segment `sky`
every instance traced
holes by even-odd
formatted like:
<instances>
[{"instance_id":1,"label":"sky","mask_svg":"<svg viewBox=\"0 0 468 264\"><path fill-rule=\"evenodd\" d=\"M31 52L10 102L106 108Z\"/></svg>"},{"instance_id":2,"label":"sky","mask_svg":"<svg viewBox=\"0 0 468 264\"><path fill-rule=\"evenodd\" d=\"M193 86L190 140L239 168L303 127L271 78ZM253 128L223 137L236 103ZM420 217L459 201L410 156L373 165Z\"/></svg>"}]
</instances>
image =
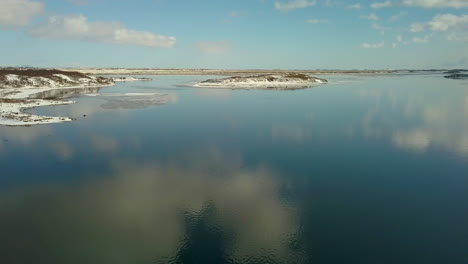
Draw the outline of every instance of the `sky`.
<instances>
[{"instance_id":1,"label":"sky","mask_svg":"<svg viewBox=\"0 0 468 264\"><path fill-rule=\"evenodd\" d=\"M383 0L377 1L309 0L105 0L0 0L0 66L71 67L186 68L267 69L422 69L445 68L468 68L468 0Z\"/></svg>"}]
</instances>

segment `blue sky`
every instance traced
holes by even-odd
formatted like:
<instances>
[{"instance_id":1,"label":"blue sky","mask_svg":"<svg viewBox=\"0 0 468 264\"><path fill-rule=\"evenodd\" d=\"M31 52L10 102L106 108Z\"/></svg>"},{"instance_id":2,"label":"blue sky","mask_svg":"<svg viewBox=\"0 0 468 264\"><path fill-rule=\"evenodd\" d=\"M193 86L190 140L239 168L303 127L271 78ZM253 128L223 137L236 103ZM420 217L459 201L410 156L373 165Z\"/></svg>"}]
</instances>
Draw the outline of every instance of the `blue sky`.
<instances>
[{"instance_id":1,"label":"blue sky","mask_svg":"<svg viewBox=\"0 0 468 264\"><path fill-rule=\"evenodd\" d=\"M262 68L329 69L414 68L468 68L468 0L382 0L378 1L302 0L208 0L203 1L185 0L133 0L0 0L0 66L79 67L150 67L173 68Z\"/></svg>"}]
</instances>

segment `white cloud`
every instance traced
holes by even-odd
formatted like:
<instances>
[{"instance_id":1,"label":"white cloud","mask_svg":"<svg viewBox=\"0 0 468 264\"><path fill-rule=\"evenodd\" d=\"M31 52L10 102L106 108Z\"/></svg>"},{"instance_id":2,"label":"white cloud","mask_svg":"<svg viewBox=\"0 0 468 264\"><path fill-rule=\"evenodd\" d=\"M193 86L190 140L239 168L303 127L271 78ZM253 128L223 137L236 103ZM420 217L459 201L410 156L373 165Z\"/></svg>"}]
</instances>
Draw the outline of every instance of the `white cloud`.
<instances>
[{"instance_id":1,"label":"white cloud","mask_svg":"<svg viewBox=\"0 0 468 264\"><path fill-rule=\"evenodd\" d=\"M327 22L326 20L316 19L311 19L307 20L307 23L312 24L319 24Z\"/></svg>"},{"instance_id":2,"label":"white cloud","mask_svg":"<svg viewBox=\"0 0 468 264\"><path fill-rule=\"evenodd\" d=\"M378 21L379 19L379 17L374 13L372 13L367 16L365 18L372 21Z\"/></svg>"},{"instance_id":3,"label":"white cloud","mask_svg":"<svg viewBox=\"0 0 468 264\"><path fill-rule=\"evenodd\" d=\"M48 18L47 22L32 29L29 33L34 36L42 38L55 39L64 39L79 40L106 43L136 45L157 48L168 48L173 47L176 43L176 38L160 35L145 31L139 31L126 28L125 26L118 22L97 21L93 22L89 22L85 16L81 15L68 15L66 16L52 16Z\"/></svg>"},{"instance_id":4,"label":"white cloud","mask_svg":"<svg viewBox=\"0 0 468 264\"><path fill-rule=\"evenodd\" d=\"M413 38L413 42L416 43L427 43L429 40L430 36L428 35L426 35L426 36L422 38L416 37Z\"/></svg>"},{"instance_id":5,"label":"white cloud","mask_svg":"<svg viewBox=\"0 0 468 264\"><path fill-rule=\"evenodd\" d=\"M390 1L387 1L383 2L377 2L370 4L371 8L377 9L390 7L394 4Z\"/></svg>"},{"instance_id":6,"label":"white cloud","mask_svg":"<svg viewBox=\"0 0 468 264\"><path fill-rule=\"evenodd\" d=\"M407 6L417 7L428 8L463 8L468 7L468 1L466 0L403 0L403 4Z\"/></svg>"},{"instance_id":7,"label":"white cloud","mask_svg":"<svg viewBox=\"0 0 468 264\"><path fill-rule=\"evenodd\" d=\"M421 23L413 23L410 27L410 31L413 32L421 32L425 30L425 24Z\"/></svg>"},{"instance_id":8,"label":"white cloud","mask_svg":"<svg viewBox=\"0 0 468 264\"><path fill-rule=\"evenodd\" d=\"M468 15L464 15L458 16L451 14L444 14L442 15L436 15L428 24L431 28L431 30L436 31L446 31L454 29L468 29Z\"/></svg>"},{"instance_id":9,"label":"white cloud","mask_svg":"<svg viewBox=\"0 0 468 264\"><path fill-rule=\"evenodd\" d=\"M379 43L365 43L361 44L361 48L371 49L382 48L384 47L384 43L383 41Z\"/></svg>"},{"instance_id":10,"label":"white cloud","mask_svg":"<svg viewBox=\"0 0 468 264\"><path fill-rule=\"evenodd\" d=\"M434 32L445 32L448 40L468 40L468 15L461 15L459 16L451 14L440 14L433 17L431 21L424 23L415 23L411 25L410 30L412 32L422 32L426 30L426 28ZM420 43L425 39L421 39L415 38L418 40L414 41Z\"/></svg>"},{"instance_id":11,"label":"white cloud","mask_svg":"<svg viewBox=\"0 0 468 264\"><path fill-rule=\"evenodd\" d=\"M441 32L447 32L447 40L463 40L468 41L468 15L462 15L458 16L451 14L444 14L442 15L438 15L433 18L428 24L432 31Z\"/></svg>"},{"instance_id":12,"label":"white cloud","mask_svg":"<svg viewBox=\"0 0 468 264\"><path fill-rule=\"evenodd\" d=\"M40 2L31 1L27 0L0 0L0 27L17 27L24 26L28 25L31 21L33 17L41 13L44 9L44 5Z\"/></svg>"},{"instance_id":13,"label":"white cloud","mask_svg":"<svg viewBox=\"0 0 468 264\"><path fill-rule=\"evenodd\" d=\"M351 9L361 9L362 8L360 3L354 3L356 4L349 5L348 8Z\"/></svg>"},{"instance_id":14,"label":"white cloud","mask_svg":"<svg viewBox=\"0 0 468 264\"><path fill-rule=\"evenodd\" d=\"M295 9L299 9L308 7L313 6L315 6L317 1L315 0L310 1L306 0L292 0L290 1L285 3L277 1L275 3L275 8L282 11L287 11Z\"/></svg>"},{"instance_id":15,"label":"white cloud","mask_svg":"<svg viewBox=\"0 0 468 264\"><path fill-rule=\"evenodd\" d=\"M194 47L198 50L204 53L211 54L222 54L227 52L232 46L230 42L229 41L221 40L223 41L211 42L199 42L194 44Z\"/></svg>"}]
</instances>

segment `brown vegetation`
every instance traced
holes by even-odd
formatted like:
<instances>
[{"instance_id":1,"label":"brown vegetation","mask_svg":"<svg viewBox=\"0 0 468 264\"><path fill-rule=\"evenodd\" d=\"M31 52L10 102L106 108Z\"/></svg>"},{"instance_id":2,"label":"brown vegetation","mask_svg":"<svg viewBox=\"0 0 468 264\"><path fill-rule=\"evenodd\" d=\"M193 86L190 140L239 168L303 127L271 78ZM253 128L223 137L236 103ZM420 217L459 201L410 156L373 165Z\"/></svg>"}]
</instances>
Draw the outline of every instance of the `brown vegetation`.
<instances>
[{"instance_id":1,"label":"brown vegetation","mask_svg":"<svg viewBox=\"0 0 468 264\"><path fill-rule=\"evenodd\" d=\"M0 68L0 77L2 77L9 74L13 74L28 77L40 77L53 78L55 73L56 74L61 74L77 78L90 78L86 75L78 72L72 71L63 71L55 69L44 69L24 68L26 69L18 68Z\"/></svg>"}]
</instances>

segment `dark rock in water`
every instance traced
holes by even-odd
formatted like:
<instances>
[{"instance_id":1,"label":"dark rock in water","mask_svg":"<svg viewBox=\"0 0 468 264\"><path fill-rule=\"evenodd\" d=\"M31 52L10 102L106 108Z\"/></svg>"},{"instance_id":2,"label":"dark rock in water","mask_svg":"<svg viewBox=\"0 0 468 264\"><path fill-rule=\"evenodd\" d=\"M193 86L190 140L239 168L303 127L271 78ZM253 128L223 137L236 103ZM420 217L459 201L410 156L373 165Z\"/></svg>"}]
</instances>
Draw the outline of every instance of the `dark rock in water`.
<instances>
[{"instance_id":1,"label":"dark rock in water","mask_svg":"<svg viewBox=\"0 0 468 264\"><path fill-rule=\"evenodd\" d=\"M444 77L444 78L451 79L468 79L468 74L463 74L459 73L457 74L453 74L445 76Z\"/></svg>"}]
</instances>

